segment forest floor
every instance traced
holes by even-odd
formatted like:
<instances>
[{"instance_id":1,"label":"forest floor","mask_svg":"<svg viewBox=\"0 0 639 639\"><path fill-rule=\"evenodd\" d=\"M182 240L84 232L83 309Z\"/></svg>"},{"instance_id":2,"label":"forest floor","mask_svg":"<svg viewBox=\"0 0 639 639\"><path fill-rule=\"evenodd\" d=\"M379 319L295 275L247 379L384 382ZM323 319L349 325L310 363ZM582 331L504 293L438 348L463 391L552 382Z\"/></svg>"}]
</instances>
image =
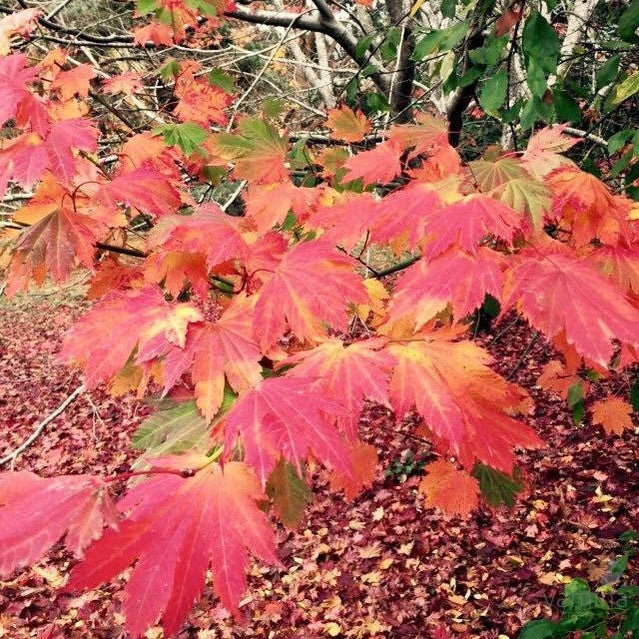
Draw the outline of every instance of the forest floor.
<instances>
[{"instance_id":1,"label":"forest floor","mask_svg":"<svg viewBox=\"0 0 639 639\"><path fill-rule=\"evenodd\" d=\"M419 460L431 454L423 443L411 437L407 425L396 425L385 410L372 406L362 418L362 435L380 450L380 463L374 485L351 502L328 490L328 478L319 471L313 479L314 500L297 532L278 528L279 553L285 569L253 567L249 591L241 606L248 621L241 627L229 617L208 586L179 639L258 638L289 639L347 638L426 639L515 638L524 621L557 611L565 581L577 576L600 585L618 551L617 535L629 529L639 529L639 428L619 436L608 436L588 423L575 427L565 403L533 386L551 351L541 339L531 341L533 334L525 322L509 320L479 339L492 350L499 371L532 390L536 408L528 420L549 446L518 457L530 488L512 509L484 507L465 520L446 518L423 506L416 489L419 477L386 477L386 470L410 452ZM80 383L80 377L58 360L61 338L83 306L71 297L31 296L0 304L0 458L30 436L34 425L58 406ZM97 590L75 597L59 594L74 561L58 545L46 559L0 583L0 637L7 639L117 639L126 637L120 607L125 576ZM127 441L151 408L132 397L114 399L100 389L80 395L15 462L15 470L32 470L45 476L62 473L110 473L126 470L136 456ZM594 396L612 391L627 394L631 379L619 377L597 384ZM161 631L154 627L147 632L148 639L160 639ZM637 559L630 570L639 573Z\"/></svg>"}]
</instances>

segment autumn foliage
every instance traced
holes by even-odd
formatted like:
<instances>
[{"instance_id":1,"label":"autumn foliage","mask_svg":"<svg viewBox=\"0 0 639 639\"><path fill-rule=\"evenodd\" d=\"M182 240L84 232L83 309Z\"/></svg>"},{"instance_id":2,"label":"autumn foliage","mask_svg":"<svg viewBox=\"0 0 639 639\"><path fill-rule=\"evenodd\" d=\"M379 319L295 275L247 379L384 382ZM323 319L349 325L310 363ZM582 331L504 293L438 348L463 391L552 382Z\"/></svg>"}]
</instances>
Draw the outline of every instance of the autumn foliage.
<instances>
[{"instance_id":1,"label":"autumn foliage","mask_svg":"<svg viewBox=\"0 0 639 639\"><path fill-rule=\"evenodd\" d=\"M559 356L547 365L538 383L563 397L588 372L601 376L639 360L639 211L632 200L616 194L561 154L578 142L558 126L537 131L523 153L492 150L466 165L448 141L445 123L429 112L420 113L415 124L394 125L374 136L367 117L343 105L331 113L325 127L344 154L310 147L313 179L299 183L287 133L268 120L232 113L234 97L199 74L195 63L174 63L175 107L169 124L137 134L116 122L125 138L108 162L100 150L105 128L92 117L88 94L132 94L141 84L135 73L98 81L90 65L77 65L59 48L35 64L24 55L0 44L0 121L5 127L0 149L0 192L10 183L35 191L5 231L7 292L10 296L50 279L62 285L77 267L91 271L89 297L95 302L66 337L63 358L82 368L87 388L106 383L113 393L160 394L168 399L134 444L145 451L132 473L113 477L67 476L40 478L28 472L0 473L0 571L5 575L38 559L63 537L68 550L80 559L65 587L69 592L95 587L134 565L122 604L131 636L138 637L161 618L167 637L177 632L203 588L209 567L220 602L237 616L251 557L276 566L275 519L293 527L308 497L302 483L316 463L332 471L333 487L351 498L370 482L376 465L376 451L360 439L359 417L367 401L387 406L399 422L411 415L440 458L427 466L420 488L426 504L452 515L468 515L479 503L481 469L511 477L516 471L516 449L544 446L525 418L535 410L527 392L494 372L490 355L472 339L488 300L503 315L514 311L553 343ZM197 203L193 188L206 184L213 169L231 180L246 180L240 216L212 202ZM137 42L171 43L199 6L220 12L229 6L217 2L173 3L174 27L152 21L135 32ZM614 434L631 425L629 403L612 396L592 405L593 421ZM32 27L37 15L25 11L12 33ZM125 489L116 500L114 483Z\"/></svg>"}]
</instances>

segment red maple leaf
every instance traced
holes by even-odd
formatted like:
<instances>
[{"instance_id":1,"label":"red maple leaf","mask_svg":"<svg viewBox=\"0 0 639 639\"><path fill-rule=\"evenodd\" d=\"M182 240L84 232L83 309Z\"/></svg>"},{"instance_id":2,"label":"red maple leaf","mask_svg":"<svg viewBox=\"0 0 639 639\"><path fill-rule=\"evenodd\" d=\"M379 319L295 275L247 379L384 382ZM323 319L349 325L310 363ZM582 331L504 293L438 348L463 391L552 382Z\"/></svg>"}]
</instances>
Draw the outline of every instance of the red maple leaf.
<instances>
[{"instance_id":1,"label":"red maple leaf","mask_svg":"<svg viewBox=\"0 0 639 639\"><path fill-rule=\"evenodd\" d=\"M225 455L231 455L238 435L245 449L245 461L255 470L264 486L280 455L289 461L301 472L301 465L310 453L327 466L347 476L352 475L352 457L348 447L340 436L334 422L334 417L347 414L341 403L321 392L310 390L310 385L315 380L301 377L265 378L257 387L240 396L225 418Z\"/></svg>"},{"instance_id":2,"label":"red maple leaf","mask_svg":"<svg viewBox=\"0 0 639 639\"><path fill-rule=\"evenodd\" d=\"M201 313L190 303L170 303L165 300L162 290L158 286L150 285L142 289L123 292L117 291L110 294L86 313L66 336L63 346L63 358L80 362L84 365L87 385L93 387L115 375L126 363L134 348L138 346L137 356L142 363L165 351L169 342L184 348L188 323L201 320ZM114 341L112 335L117 335L118 339Z\"/></svg>"},{"instance_id":3,"label":"red maple leaf","mask_svg":"<svg viewBox=\"0 0 639 639\"><path fill-rule=\"evenodd\" d=\"M503 270L505 263L500 254L488 248L480 247L474 255L452 248L431 262L422 259L407 269L399 278L389 307L390 323L412 318L418 330L451 303L455 319L461 320L483 304L487 292L500 301L504 282Z\"/></svg>"},{"instance_id":4,"label":"red maple leaf","mask_svg":"<svg viewBox=\"0 0 639 639\"><path fill-rule=\"evenodd\" d=\"M243 462L227 462L223 468L204 457L164 457L157 462L164 468L201 468L194 476L185 478L175 474L158 474L132 488L116 506L126 518L113 530L109 530L87 550L84 561L74 568L64 590L71 591L93 588L111 579L137 561L125 588L124 609L127 627L132 636L139 637L160 618L167 637L176 633L193 603L203 590L207 570L210 563L215 590L225 607L240 617L238 602L246 588L247 550L267 563L277 564L272 530L255 501L265 499L255 476Z\"/></svg>"},{"instance_id":5,"label":"red maple leaf","mask_svg":"<svg viewBox=\"0 0 639 639\"><path fill-rule=\"evenodd\" d=\"M43 479L28 471L4 473L0 477L0 574L6 576L16 568L30 564L39 559L65 534L65 544L68 550L80 558L87 546L102 533L104 523L116 525L115 513L103 481L99 478L87 475L65 475Z\"/></svg>"},{"instance_id":6,"label":"red maple leaf","mask_svg":"<svg viewBox=\"0 0 639 639\"><path fill-rule=\"evenodd\" d=\"M263 350L270 349L285 332L287 325L295 336L302 340L316 341L327 333L322 323L338 328L346 328L348 319L347 304L361 302L367 298L360 276L355 272L353 259L337 252L329 245L321 241L312 241L298 244L286 254L275 271L258 292L254 318L255 333Z\"/></svg>"},{"instance_id":7,"label":"red maple leaf","mask_svg":"<svg viewBox=\"0 0 639 639\"><path fill-rule=\"evenodd\" d=\"M369 150L362 151L350 158L344 165L348 171L343 178L344 182L354 181L361 178L365 185L376 183L384 184L390 182L401 173L401 164L400 160L402 152L400 147L390 142L384 142Z\"/></svg>"},{"instance_id":8,"label":"red maple leaf","mask_svg":"<svg viewBox=\"0 0 639 639\"><path fill-rule=\"evenodd\" d=\"M388 405L388 386L389 374L394 362L393 358L386 352L380 349L386 344L384 339L369 339L353 343L347 346L338 338L331 338L311 350L300 351L284 361L282 365L294 363L298 364L288 373L289 377L302 377L316 380L310 387L320 389L329 397L338 397L347 409L346 415L338 418L338 423L345 434L352 439L356 437L359 418L366 399Z\"/></svg>"},{"instance_id":9,"label":"red maple leaf","mask_svg":"<svg viewBox=\"0 0 639 639\"><path fill-rule=\"evenodd\" d=\"M636 306L607 278L578 257L574 251L558 243L554 243L540 248L535 247L524 251L512 270L511 281L504 303L506 308L516 305L533 326L552 338L564 332L567 343L575 347L579 353L598 365L607 367L614 352L613 339L635 346L639 345L639 317Z\"/></svg>"},{"instance_id":10,"label":"red maple leaf","mask_svg":"<svg viewBox=\"0 0 639 639\"><path fill-rule=\"evenodd\" d=\"M116 209L119 203L123 203L135 208L141 212L159 216L175 213L181 202L180 194L167 177L156 169L144 166L122 174L101 186L94 197L97 201L112 209Z\"/></svg>"},{"instance_id":11,"label":"red maple leaf","mask_svg":"<svg viewBox=\"0 0 639 639\"><path fill-rule=\"evenodd\" d=\"M198 407L208 423L216 415L223 402L225 379L236 392L243 392L258 384L261 380L260 351L252 336L252 300L245 297L236 297L215 322L191 324L189 330L184 348L171 347L164 361L164 388L167 393L188 369L195 387L195 395Z\"/></svg>"}]
</instances>

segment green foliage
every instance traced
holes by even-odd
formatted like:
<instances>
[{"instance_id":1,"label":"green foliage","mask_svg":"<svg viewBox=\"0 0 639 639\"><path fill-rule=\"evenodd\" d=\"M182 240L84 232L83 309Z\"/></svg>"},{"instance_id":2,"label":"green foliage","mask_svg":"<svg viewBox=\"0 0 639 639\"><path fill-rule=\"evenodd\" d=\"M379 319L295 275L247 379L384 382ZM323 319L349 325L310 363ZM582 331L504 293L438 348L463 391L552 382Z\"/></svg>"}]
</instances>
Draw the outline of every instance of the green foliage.
<instances>
[{"instance_id":1,"label":"green foliage","mask_svg":"<svg viewBox=\"0 0 639 639\"><path fill-rule=\"evenodd\" d=\"M639 44L639 36L636 32L639 27L639 0L633 0L627 10L622 15L619 21L618 30L619 36L626 41L635 44Z\"/></svg>"},{"instance_id":2,"label":"green foliage","mask_svg":"<svg viewBox=\"0 0 639 639\"><path fill-rule=\"evenodd\" d=\"M421 475L426 463L424 460L416 459L413 451L409 450L404 456L394 460L386 470L385 477L399 482L402 478Z\"/></svg>"},{"instance_id":3,"label":"green foliage","mask_svg":"<svg viewBox=\"0 0 639 639\"><path fill-rule=\"evenodd\" d=\"M573 422L576 424L580 424L584 415L584 392L582 382L577 382L568 389L567 400L568 405L572 412Z\"/></svg>"},{"instance_id":4,"label":"green foliage","mask_svg":"<svg viewBox=\"0 0 639 639\"><path fill-rule=\"evenodd\" d=\"M302 518L305 507L312 501L312 493L306 481L297 471L293 465L280 458L268 481L266 488L266 493L273 502L279 519L289 527L296 527Z\"/></svg>"},{"instance_id":5,"label":"green foliage","mask_svg":"<svg viewBox=\"0 0 639 639\"><path fill-rule=\"evenodd\" d=\"M478 480L482 495L489 504L494 507L498 507L504 505L511 507L515 504L518 494L524 490L524 483L519 470L515 469L512 476L492 468L484 464L476 464L471 474Z\"/></svg>"},{"instance_id":6,"label":"green foliage","mask_svg":"<svg viewBox=\"0 0 639 639\"><path fill-rule=\"evenodd\" d=\"M529 64L530 60L534 60L545 73L550 74L556 72L560 45L558 34L547 21L538 11L534 11L528 18L524 26L522 41L522 48Z\"/></svg>"},{"instance_id":7,"label":"green foliage","mask_svg":"<svg viewBox=\"0 0 639 639\"><path fill-rule=\"evenodd\" d=\"M593 591L586 582L580 579L575 579L566 584L557 619L540 619L526 622L519 635L519 639L560 639L578 632L579 639L595 639L599 637L628 638L639 639L639 585L625 584L623 578L628 567L630 558L635 554L636 541L639 537L636 533L629 531L619 537L622 554L612 562L604 579L604 583Z\"/></svg>"},{"instance_id":8,"label":"green foliage","mask_svg":"<svg viewBox=\"0 0 639 639\"><path fill-rule=\"evenodd\" d=\"M206 130L195 123L187 122L176 124L163 124L155 129L153 133L162 135L166 145L171 146L178 146L186 155L190 155L196 152L202 155L207 155L201 148L201 144L205 141L207 134Z\"/></svg>"},{"instance_id":9,"label":"green foliage","mask_svg":"<svg viewBox=\"0 0 639 639\"><path fill-rule=\"evenodd\" d=\"M489 114L497 116L497 110L505 103L508 81L507 74L505 69L500 69L494 76L486 81L482 89L479 100L481 105Z\"/></svg>"}]
</instances>

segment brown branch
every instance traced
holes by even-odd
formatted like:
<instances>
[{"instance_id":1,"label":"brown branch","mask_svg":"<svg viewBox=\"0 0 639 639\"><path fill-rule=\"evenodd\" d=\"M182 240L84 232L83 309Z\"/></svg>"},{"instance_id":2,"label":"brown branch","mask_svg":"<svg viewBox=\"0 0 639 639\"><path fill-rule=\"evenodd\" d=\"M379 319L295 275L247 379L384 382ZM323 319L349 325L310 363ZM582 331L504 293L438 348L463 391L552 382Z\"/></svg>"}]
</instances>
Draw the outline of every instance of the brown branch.
<instances>
[{"instance_id":1,"label":"brown branch","mask_svg":"<svg viewBox=\"0 0 639 639\"><path fill-rule=\"evenodd\" d=\"M81 384L53 411L38 424L34 429L32 433L25 441L12 451L0 458L0 467L10 461L14 462L18 455L28 448L41 434L49 423L55 420L72 402L84 392L85 388L84 384Z\"/></svg>"}]
</instances>

